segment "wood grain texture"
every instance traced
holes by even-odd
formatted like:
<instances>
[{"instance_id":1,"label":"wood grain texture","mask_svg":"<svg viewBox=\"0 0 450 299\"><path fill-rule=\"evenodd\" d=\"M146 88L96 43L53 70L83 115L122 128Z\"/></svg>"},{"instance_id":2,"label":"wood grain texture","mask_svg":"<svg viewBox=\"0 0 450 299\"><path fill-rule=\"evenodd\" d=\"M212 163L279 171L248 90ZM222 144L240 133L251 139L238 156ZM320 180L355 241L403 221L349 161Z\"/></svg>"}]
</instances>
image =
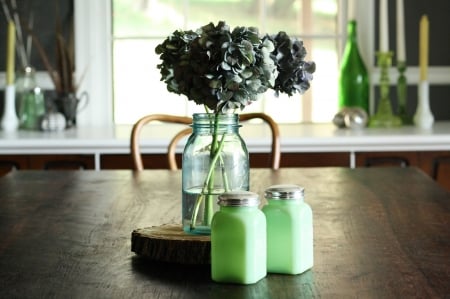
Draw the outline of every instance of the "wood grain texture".
<instances>
[{"instance_id":1,"label":"wood grain texture","mask_svg":"<svg viewBox=\"0 0 450 299\"><path fill-rule=\"evenodd\" d=\"M305 187L306 201L311 205L314 215L314 265L311 270L296 276L271 274L256 284L248 286L215 283L211 281L209 267L156 262L141 258L131 251L131 232L137 228L179 223L181 218L181 171L149 170L138 173L128 171L14 171L0 178L0 298L258 298L450 298L450 194L416 168L282 168L276 171L268 169L251 169L250 189L263 196L264 189L273 184L292 183Z\"/></svg>"},{"instance_id":2,"label":"wood grain texture","mask_svg":"<svg viewBox=\"0 0 450 299\"><path fill-rule=\"evenodd\" d=\"M133 230L131 237L131 250L137 254L154 261L167 262L192 265L206 265L210 264L210 250L211 252L210 236L188 234L184 232L181 225L162 225Z\"/></svg>"}]
</instances>

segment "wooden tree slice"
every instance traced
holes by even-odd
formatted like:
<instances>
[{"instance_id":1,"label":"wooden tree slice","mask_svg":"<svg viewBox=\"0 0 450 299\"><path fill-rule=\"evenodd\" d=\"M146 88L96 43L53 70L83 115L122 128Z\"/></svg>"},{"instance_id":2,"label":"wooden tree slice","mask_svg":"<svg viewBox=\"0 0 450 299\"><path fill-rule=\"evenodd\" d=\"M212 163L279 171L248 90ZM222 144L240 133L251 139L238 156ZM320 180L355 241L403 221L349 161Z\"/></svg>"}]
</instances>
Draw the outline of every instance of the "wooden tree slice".
<instances>
[{"instance_id":1,"label":"wooden tree slice","mask_svg":"<svg viewBox=\"0 0 450 299\"><path fill-rule=\"evenodd\" d=\"M177 225L164 225L153 227L136 229L132 233L131 250L137 254L157 261L185 264L210 264L210 236L200 235L191 235L184 232L181 226Z\"/></svg>"}]
</instances>

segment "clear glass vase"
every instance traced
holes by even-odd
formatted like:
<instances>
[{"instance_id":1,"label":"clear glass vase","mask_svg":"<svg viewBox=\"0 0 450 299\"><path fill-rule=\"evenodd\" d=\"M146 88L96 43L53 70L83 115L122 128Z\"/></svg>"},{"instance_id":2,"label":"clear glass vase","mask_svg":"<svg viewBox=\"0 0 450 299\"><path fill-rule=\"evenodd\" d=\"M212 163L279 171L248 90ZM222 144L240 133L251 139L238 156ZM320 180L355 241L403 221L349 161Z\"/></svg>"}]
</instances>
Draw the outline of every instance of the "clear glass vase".
<instances>
[{"instance_id":1,"label":"clear glass vase","mask_svg":"<svg viewBox=\"0 0 450 299\"><path fill-rule=\"evenodd\" d=\"M245 143L239 134L239 114L214 114L200 113L193 115L193 132L187 142L183 153L182 168L182 222L184 231L193 234L210 234L210 227L213 214L218 210L217 200L219 195L226 191L249 190L249 157Z\"/></svg>"}]
</instances>

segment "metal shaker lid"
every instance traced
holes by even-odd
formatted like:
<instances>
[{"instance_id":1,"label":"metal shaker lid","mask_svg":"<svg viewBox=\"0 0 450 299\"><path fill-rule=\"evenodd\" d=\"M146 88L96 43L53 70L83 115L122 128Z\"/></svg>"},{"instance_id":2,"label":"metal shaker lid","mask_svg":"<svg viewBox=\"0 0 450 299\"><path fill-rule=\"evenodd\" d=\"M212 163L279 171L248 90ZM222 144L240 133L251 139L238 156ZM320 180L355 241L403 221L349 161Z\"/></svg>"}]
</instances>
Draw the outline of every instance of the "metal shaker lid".
<instances>
[{"instance_id":1,"label":"metal shaker lid","mask_svg":"<svg viewBox=\"0 0 450 299\"><path fill-rule=\"evenodd\" d=\"M304 188L296 185L290 184L283 184L279 185L275 185L268 187L265 191L265 198L267 199L284 200L303 200L304 198Z\"/></svg>"},{"instance_id":2,"label":"metal shaker lid","mask_svg":"<svg viewBox=\"0 0 450 299\"><path fill-rule=\"evenodd\" d=\"M258 206L260 202L259 195L253 192L245 191L231 191L222 193L218 198L218 204L221 206L248 207Z\"/></svg>"}]
</instances>

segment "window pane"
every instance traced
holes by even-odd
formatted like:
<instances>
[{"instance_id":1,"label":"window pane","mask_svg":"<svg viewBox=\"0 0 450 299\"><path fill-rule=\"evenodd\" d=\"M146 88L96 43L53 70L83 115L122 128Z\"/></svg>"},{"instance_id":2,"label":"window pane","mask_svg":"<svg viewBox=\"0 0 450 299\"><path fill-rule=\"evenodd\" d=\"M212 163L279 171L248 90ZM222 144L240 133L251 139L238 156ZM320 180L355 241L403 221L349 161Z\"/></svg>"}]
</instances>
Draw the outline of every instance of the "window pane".
<instances>
[{"instance_id":1,"label":"window pane","mask_svg":"<svg viewBox=\"0 0 450 299\"><path fill-rule=\"evenodd\" d=\"M337 87L338 69L339 64L338 59L338 53L335 39L328 39L317 39L312 42L310 49L312 49L311 54L312 60L316 62L317 70L314 74L314 78L311 84L311 88L304 94L312 97L312 112L311 119L315 122L330 122L333 118L334 114L338 111Z\"/></svg>"},{"instance_id":2,"label":"window pane","mask_svg":"<svg viewBox=\"0 0 450 299\"><path fill-rule=\"evenodd\" d=\"M184 27L183 0L144 0L140 1L120 0L113 0L113 34L115 38L153 36L167 36L175 30Z\"/></svg>"},{"instance_id":3,"label":"window pane","mask_svg":"<svg viewBox=\"0 0 450 299\"><path fill-rule=\"evenodd\" d=\"M316 61L317 68L311 88L303 95L295 95L290 98L284 95L276 99L270 90L264 94L263 99L245 108L244 112L262 111L271 115L276 121L283 123L309 121L320 122L330 122L337 108L337 72L338 68L337 49L337 0L161 0L142 0L138 1L120 0L113 0L113 44L114 108L115 122L119 124L132 123L145 114L154 113L166 113L184 115L190 115L194 112L203 111L203 107L187 101L185 97L168 92L164 83L160 81L160 75L156 65L160 63L159 58L154 52L154 48L176 29L196 29L210 22L216 23L220 20L225 20L232 28L236 26L257 26L262 34L268 32L273 34L285 30L289 35L302 38L308 51L307 60Z\"/></svg>"}]
</instances>

